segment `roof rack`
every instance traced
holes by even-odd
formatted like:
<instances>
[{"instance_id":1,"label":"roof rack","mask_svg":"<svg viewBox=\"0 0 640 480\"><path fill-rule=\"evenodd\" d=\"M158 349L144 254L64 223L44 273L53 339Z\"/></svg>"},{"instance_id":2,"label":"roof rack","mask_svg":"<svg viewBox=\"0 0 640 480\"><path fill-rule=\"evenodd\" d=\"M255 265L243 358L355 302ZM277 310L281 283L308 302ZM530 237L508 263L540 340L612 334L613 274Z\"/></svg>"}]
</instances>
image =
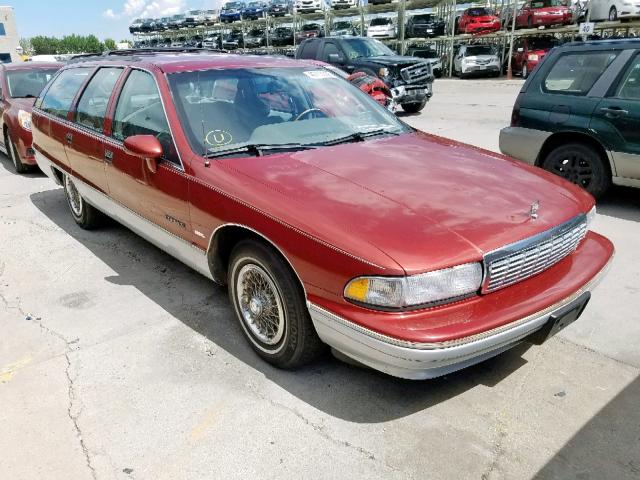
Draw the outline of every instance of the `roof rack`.
<instances>
[{"instance_id":1,"label":"roof rack","mask_svg":"<svg viewBox=\"0 0 640 480\"><path fill-rule=\"evenodd\" d=\"M160 47L156 48L139 48L115 50L110 50L100 53L93 53L79 54L75 55L69 59L69 63L85 61L89 61L95 59L113 57L152 55L166 53L230 53L227 50L203 47Z\"/></svg>"}]
</instances>

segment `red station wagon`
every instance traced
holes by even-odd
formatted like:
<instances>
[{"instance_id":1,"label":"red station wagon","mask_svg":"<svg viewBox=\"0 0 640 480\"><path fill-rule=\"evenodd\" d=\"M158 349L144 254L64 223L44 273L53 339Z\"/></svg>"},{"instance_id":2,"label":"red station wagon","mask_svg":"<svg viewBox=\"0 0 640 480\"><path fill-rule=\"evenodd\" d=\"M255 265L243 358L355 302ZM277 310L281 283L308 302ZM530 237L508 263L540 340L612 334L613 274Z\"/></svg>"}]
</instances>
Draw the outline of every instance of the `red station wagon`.
<instances>
[{"instance_id":1,"label":"red station wagon","mask_svg":"<svg viewBox=\"0 0 640 480\"><path fill-rule=\"evenodd\" d=\"M0 64L0 126L2 133L0 137L0 150L7 155L12 162L17 173L24 173L36 165L34 153L31 145L32 141L31 126L31 110L34 103L43 88L55 74L62 65L55 63L30 63Z\"/></svg>"},{"instance_id":2,"label":"red station wagon","mask_svg":"<svg viewBox=\"0 0 640 480\"><path fill-rule=\"evenodd\" d=\"M199 53L180 54L131 52L85 58L64 68L38 98L32 117L37 163L55 181L63 186L73 218L82 228L95 228L104 212L204 275L228 287L230 301L247 340L259 355L277 367L294 368L312 359L328 345L355 361L400 377L418 379L439 376L496 355L523 340L540 342L580 316L614 251L610 241L588 229L595 212L593 197L579 188L551 174L494 153L413 130L358 89L314 63L281 58Z\"/></svg>"}]
</instances>

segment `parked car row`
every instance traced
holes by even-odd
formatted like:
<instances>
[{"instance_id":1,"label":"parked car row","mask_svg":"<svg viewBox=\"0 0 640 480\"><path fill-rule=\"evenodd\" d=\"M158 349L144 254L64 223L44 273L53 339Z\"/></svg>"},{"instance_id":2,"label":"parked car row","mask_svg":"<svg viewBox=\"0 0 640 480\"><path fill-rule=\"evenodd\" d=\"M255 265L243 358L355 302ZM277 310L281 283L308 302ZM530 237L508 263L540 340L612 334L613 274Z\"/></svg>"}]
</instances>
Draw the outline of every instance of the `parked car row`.
<instances>
[{"instance_id":1,"label":"parked car row","mask_svg":"<svg viewBox=\"0 0 640 480\"><path fill-rule=\"evenodd\" d=\"M524 341L541 343L581 316L615 249L609 240L589 230L596 211L592 195L566 181L502 156L413 130L365 93L349 86L321 62L324 58L347 68L377 69L376 76L388 77L394 88L412 89L415 102L431 71L426 63L396 56L376 39L340 37L305 39L298 59L232 55L149 52L145 56L113 53L79 57L54 75L37 95L32 113L19 121L32 132L34 157L40 169L61 187L72 218L80 229L97 229L106 214L208 278L228 287L229 300L243 336L259 357L280 368L295 368L311 361L329 347L357 362L399 377L415 379L438 377L494 356ZM603 48L590 59L573 58L566 69L546 59L529 81L540 79L546 89L567 93L592 91L605 69L620 69L623 75L606 75L608 79L622 78L620 97L636 95L636 48ZM27 87L43 80L28 75L1 87L33 98ZM516 107L524 117L525 98ZM2 83L13 73L1 70ZM605 103L610 114L616 105ZM483 198L480 206L468 201Z\"/></svg>"}]
</instances>

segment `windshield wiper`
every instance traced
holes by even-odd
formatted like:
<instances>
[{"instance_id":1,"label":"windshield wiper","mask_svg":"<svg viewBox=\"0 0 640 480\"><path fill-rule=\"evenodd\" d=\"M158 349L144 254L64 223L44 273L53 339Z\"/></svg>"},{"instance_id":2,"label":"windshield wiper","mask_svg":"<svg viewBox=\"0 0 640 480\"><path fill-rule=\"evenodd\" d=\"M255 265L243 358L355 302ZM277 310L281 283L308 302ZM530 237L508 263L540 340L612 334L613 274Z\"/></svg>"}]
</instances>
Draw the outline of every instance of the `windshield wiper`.
<instances>
[{"instance_id":1,"label":"windshield wiper","mask_svg":"<svg viewBox=\"0 0 640 480\"><path fill-rule=\"evenodd\" d=\"M398 136L402 132L397 132L391 131L387 129L382 128L380 129L371 130L363 132L354 132L348 135L327 141L322 143L322 145L327 146L342 144L342 143L359 142L365 141L365 139L375 136L383 135L387 135Z\"/></svg>"},{"instance_id":2,"label":"windshield wiper","mask_svg":"<svg viewBox=\"0 0 640 480\"><path fill-rule=\"evenodd\" d=\"M26 95L20 96L16 96L12 98L36 98L36 95L28 94Z\"/></svg>"},{"instance_id":3,"label":"windshield wiper","mask_svg":"<svg viewBox=\"0 0 640 480\"><path fill-rule=\"evenodd\" d=\"M251 144L241 145L225 149L216 149L205 154L205 158L216 158L231 155L246 153L257 156L264 156L265 152L274 153L277 151L289 151L315 149L318 146L310 145L306 145L298 143L286 143L284 144Z\"/></svg>"}]
</instances>

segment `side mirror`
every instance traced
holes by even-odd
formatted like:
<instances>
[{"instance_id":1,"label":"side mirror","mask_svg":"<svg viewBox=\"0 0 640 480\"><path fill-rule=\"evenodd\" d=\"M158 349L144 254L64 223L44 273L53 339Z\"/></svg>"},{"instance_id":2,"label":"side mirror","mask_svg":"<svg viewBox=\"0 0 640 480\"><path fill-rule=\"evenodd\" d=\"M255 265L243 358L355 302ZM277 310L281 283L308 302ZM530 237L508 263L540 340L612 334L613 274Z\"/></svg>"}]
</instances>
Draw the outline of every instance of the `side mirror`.
<instances>
[{"instance_id":1,"label":"side mirror","mask_svg":"<svg viewBox=\"0 0 640 480\"><path fill-rule=\"evenodd\" d=\"M328 57L328 62L331 63L342 63L344 60L343 56L339 54L335 53L337 54L329 54Z\"/></svg>"},{"instance_id":2,"label":"side mirror","mask_svg":"<svg viewBox=\"0 0 640 480\"><path fill-rule=\"evenodd\" d=\"M157 172L157 161L163 154L163 149L158 139L152 135L135 135L126 138L124 141L124 148L127 153L145 160L148 168L153 173Z\"/></svg>"}]
</instances>

